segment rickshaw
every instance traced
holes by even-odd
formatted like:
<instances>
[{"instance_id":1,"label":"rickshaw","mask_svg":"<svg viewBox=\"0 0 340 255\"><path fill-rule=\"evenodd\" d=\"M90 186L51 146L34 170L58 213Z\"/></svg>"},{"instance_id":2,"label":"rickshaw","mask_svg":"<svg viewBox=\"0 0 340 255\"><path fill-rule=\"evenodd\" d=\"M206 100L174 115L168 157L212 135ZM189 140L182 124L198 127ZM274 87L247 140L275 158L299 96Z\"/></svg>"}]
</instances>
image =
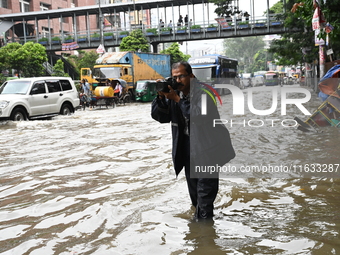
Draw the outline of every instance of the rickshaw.
<instances>
[{"instance_id":1,"label":"rickshaw","mask_svg":"<svg viewBox=\"0 0 340 255\"><path fill-rule=\"evenodd\" d=\"M139 80L141 81L137 81L136 92L136 100L139 101L148 102L153 100L157 95L157 82L154 80Z\"/></svg>"},{"instance_id":2,"label":"rickshaw","mask_svg":"<svg viewBox=\"0 0 340 255\"><path fill-rule=\"evenodd\" d=\"M124 80L120 79L116 79L119 83L121 86L120 90L118 85L115 89L114 87L115 103L117 104L121 104L125 105L125 103L130 103L132 98L131 93L128 89L127 86L127 82Z\"/></svg>"}]
</instances>

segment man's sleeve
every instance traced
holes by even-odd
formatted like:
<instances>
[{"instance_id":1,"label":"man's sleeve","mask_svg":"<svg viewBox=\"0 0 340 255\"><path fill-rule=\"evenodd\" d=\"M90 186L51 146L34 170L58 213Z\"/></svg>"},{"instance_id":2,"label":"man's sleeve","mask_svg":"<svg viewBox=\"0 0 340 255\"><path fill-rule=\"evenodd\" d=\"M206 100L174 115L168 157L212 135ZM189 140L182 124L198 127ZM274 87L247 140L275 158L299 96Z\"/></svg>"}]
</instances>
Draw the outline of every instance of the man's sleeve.
<instances>
[{"instance_id":1,"label":"man's sleeve","mask_svg":"<svg viewBox=\"0 0 340 255\"><path fill-rule=\"evenodd\" d=\"M151 110L151 115L153 119L161 123L169 123L171 120L171 114L169 102L164 98L159 98L158 96L153 100Z\"/></svg>"}]
</instances>

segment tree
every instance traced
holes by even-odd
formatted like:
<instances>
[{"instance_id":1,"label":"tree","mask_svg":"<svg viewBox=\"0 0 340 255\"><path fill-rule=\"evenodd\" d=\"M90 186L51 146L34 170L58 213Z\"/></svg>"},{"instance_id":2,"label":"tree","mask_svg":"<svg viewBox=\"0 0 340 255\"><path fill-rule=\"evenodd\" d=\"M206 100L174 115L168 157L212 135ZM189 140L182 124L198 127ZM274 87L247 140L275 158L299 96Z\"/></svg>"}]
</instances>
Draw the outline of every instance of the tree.
<instances>
[{"instance_id":1,"label":"tree","mask_svg":"<svg viewBox=\"0 0 340 255\"><path fill-rule=\"evenodd\" d=\"M254 57L256 53L264 48L265 44L262 36L257 37L242 37L225 39L223 43L225 55L231 58L239 59L239 68L245 72L251 72L252 68L254 64Z\"/></svg>"},{"instance_id":2,"label":"tree","mask_svg":"<svg viewBox=\"0 0 340 255\"><path fill-rule=\"evenodd\" d=\"M59 58L53 68L53 72L52 76L66 77L70 77L69 76L68 74L64 72L64 64L62 60L60 59Z\"/></svg>"},{"instance_id":3,"label":"tree","mask_svg":"<svg viewBox=\"0 0 340 255\"><path fill-rule=\"evenodd\" d=\"M99 55L94 50L88 51L78 50L78 55L73 55L69 56L67 60L79 71L82 69L80 68L90 68L92 69L96 62L96 58L97 59Z\"/></svg>"},{"instance_id":4,"label":"tree","mask_svg":"<svg viewBox=\"0 0 340 255\"><path fill-rule=\"evenodd\" d=\"M28 42L22 46L22 47L17 50L17 57L20 58L23 56L26 57L23 59L24 63L22 63L22 71L24 76L27 77L31 77L35 76L37 77L43 75L45 69L43 65L47 60L47 56L45 47L38 43Z\"/></svg>"},{"instance_id":5,"label":"tree","mask_svg":"<svg viewBox=\"0 0 340 255\"><path fill-rule=\"evenodd\" d=\"M15 69L19 75L21 73L24 77L28 77L41 76L44 71L43 63L47 61L47 56L46 52L45 47L38 43L28 42L23 45L16 43L10 43L0 49L0 61L2 64L2 69Z\"/></svg>"},{"instance_id":6,"label":"tree","mask_svg":"<svg viewBox=\"0 0 340 255\"><path fill-rule=\"evenodd\" d=\"M231 5L235 1L233 0L209 0L209 2L214 3L217 7L214 12L220 17L227 16L232 16L232 15L240 13L239 9L236 7Z\"/></svg>"},{"instance_id":7,"label":"tree","mask_svg":"<svg viewBox=\"0 0 340 255\"><path fill-rule=\"evenodd\" d=\"M123 51L134 51L139 52L137 51L146 52L150 52L149 48L149 44L141 29L136 29L131 32L130 35L127 36L123 38L121 43L120 46L120 50Z\"/></svg>"},{"instance_id":8,"label":"tree","mask_svg":"<svg viewBox=\"0 0 340 255\"><path fill-rule=\"evenodd\" d=\"M311 62L316 58L317 54L314 47L310 47L314 44L314 34L312 30L311 25L308 27L305 19L290 12L294 4L294 1L288 0L286 5L286 9L289 10L288 12L284 14L285 21L284 24L287 29L286 33L282 34L281 39L277 39L272 41L268 52L274 53L275 62L279 65L285 65L287 66L300 64L304 62ZM307 52L306 50L304 55L303 53L303 49L311 49ZM301 37L301 32L303 34Z\"/></svg>"},{"instance_id":9,"label":"tree","mask_svg":"<svg viewBox=\"0 0 340 255\"><path fill-rule=\"evenodd\" d=\"M174 63L181 61L187 61L190 57L190 55L187 55L180 51L179 46L180 45L176 42L174 43L173 43L166 49L161 51L160 53L164 54L168 54L170 55L170 59L171 65Z\"/></svg>"},{"instance_id":10,"label":"tree","mask_svg":"<svg viewBox=\"0 0 340 255\"><path fill-rule=\"evenodd\" d=\"M271 7L270 6L269 12L270 14L279 13L283 13L284 7L283 2L284 1L280 0L276 3ZM265 14L268 12L266 11L263 13Z\"/></svg>"},{"instance_id":11,"label":"tree","mask_svg":"<svg viewBox=\"0 0 340 255\"><path fill-rule=\"evenodd\" d=\"M269 54L267 50L265 49L260 49L254 56L254 61L252 66L251 67L251 71L249 71L253 73L257 71L262 71L267 70L267 61L272 60L272 54Z\"/></svg>"},{"instance_id":12,"label":"tree","mask_svg":"<svg viewBox=\"0 0 340 255\"><path fill-rule=\"evenodd\" d=\"M5 46L0 48L0 65L2 70L15 69L10 62L13 57L13 53L21 47L21 44L17 43L9 43Z\"/></svg>"},{"instance_id":13,"label":"tree","mask_svg":"<svg viewBox=\"0 0 340 255\"><path fill-rule=\"evenodd\" d=\"M275 53L275 58L278 64L289 65L296 65L304 62L311 63L313 60L318 59L318 49L315 45L315 33L312 29L312 20L314 12L313 0L306 0L299 3L294 3L297 1L291 0L287 0L286 7L287 12L284 16L285 20L284 24L288 32L284 33L281 39L273 41L270 47L269 51ZM322 12L323 11L325 18L335 29L329 34L330 44L333 50L335 57L339 55L340 51L340 34L338 31L340 27L340 21L338 17L338 11L340 3L340 0L335 0L331 1L319 1ZM324 30L318 35L326 41L326 34Z\"/></svg>"}]
</instances>

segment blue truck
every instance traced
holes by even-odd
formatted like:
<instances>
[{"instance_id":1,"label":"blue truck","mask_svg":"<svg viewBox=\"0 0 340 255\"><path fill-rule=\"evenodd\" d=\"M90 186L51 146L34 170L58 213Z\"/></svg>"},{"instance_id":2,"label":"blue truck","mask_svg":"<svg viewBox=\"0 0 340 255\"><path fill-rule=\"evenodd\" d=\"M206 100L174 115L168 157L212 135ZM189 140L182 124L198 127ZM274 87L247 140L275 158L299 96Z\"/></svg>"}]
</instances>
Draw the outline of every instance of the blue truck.
<instances>
[{"instance_id":1,"label":"blue truck","mask_svg":"<svg viewBox=\"0 0 340 255\"><path fill-rule=\"evenodd\" d=\"M104 54L97 59L94 68L81 68L81 79L86 79L91 85L93 92L97 86L105 86L105 82L108 80L112 80L121 79L126 81L129 92L135 95L135 90L137 82L143 80L152 80L163 79L170 76L171 69L170 62L170 55L163 54L136 52L110 52Z\"/></svg>"}]
</instances>

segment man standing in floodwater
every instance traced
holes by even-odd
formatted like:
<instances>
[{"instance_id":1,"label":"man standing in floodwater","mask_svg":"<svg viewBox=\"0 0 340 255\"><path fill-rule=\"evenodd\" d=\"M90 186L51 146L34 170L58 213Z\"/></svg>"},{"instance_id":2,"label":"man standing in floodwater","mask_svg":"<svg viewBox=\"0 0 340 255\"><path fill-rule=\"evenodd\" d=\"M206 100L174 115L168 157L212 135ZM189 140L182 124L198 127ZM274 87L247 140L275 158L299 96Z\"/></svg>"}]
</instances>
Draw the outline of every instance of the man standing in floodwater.
<instances>
[{"instance_id":1,"label":"man standing in floodwater","mask_svg":"<svg viewBox=\"0 0 340 255\"><path fill-rule=\"evenodd\" d=\"M223 160L217 163L226 163L235 156L228 131L225 127L222 134L218 132L211 137L209 128L204 128L204 124L194 125L190 126L191 121L190 116L198 123L212 123L212 119L219 118L219 114L215 105L211 104L212 100L208 100L208 114L201 118L201 105L200 96L193 97L194 91L201 92L200 88L202 85L195 77L193 73L190 64L186 62L179 62L172 65L172 86L168 85L169 92L159 91L157 96L152 103L152 108L151 112L152 118L162 123L167 123L171 122L172 130L172 138L173 142L172 155L176 176L184 168L190 197L193 205L196 209L195 214L195 219L205 219L213 217L214 201L218 192L219 179L218 174L203 177L199 175L193 175L194 163L199 161L199 165L210 163L215 163L216 156L215 155L217 150L223 151L228 150L228 155L223 154ZM201 158L207 158L208 155L208 160L204 161L198 160ZM208 149L204 148L206 144L210 145ZM209 139L201 139L202 135ZM217 134L223 135L223 137L217 137ZM220 142L221 141L226 141L226 143Z\"/></svg>"}]
</instances>

